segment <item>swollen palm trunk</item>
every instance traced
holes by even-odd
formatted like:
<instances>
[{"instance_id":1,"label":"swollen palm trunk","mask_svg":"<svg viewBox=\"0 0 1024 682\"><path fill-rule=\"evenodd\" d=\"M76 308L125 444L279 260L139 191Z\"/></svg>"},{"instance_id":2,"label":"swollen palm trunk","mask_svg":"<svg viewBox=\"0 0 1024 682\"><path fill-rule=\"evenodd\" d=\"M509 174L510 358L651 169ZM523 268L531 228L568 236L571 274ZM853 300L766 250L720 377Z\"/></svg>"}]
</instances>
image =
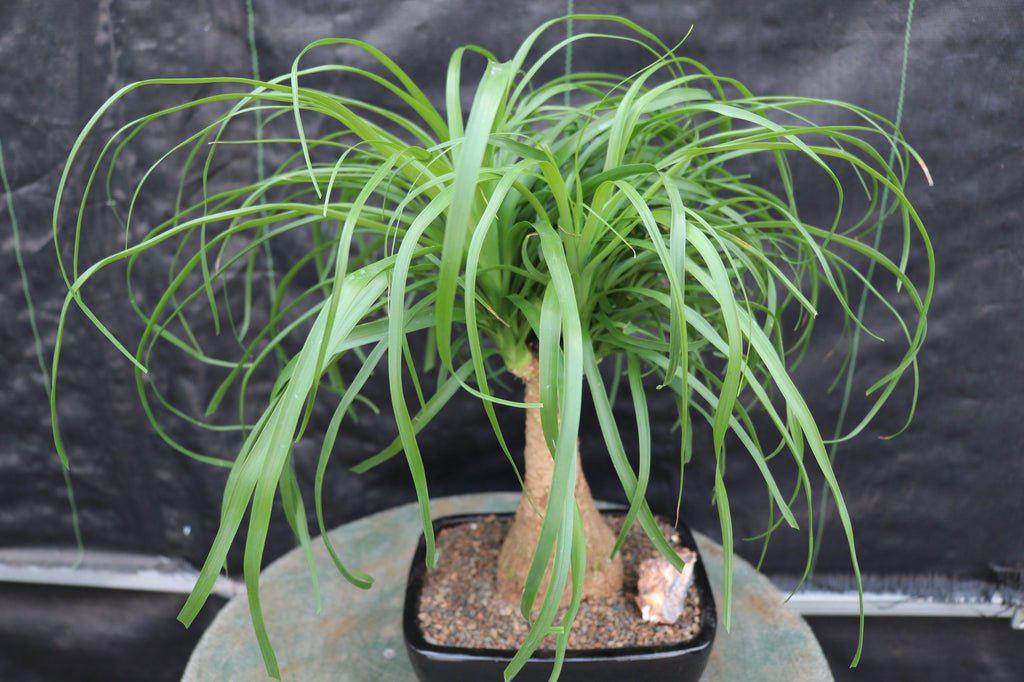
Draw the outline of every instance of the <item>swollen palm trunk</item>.
<instances>
[{"instance_id":1,"label":"swollen palm trunk","mask_svg":"<svg viewBox=\"0 0 1024 682\"><path fill-rule=\"evenodd\" d=\"M525 494L521 497L513 523L503 544L498 563L497 584L499 593L509 602L519 602L540 532L548 501L554 466L552 455L544 440L539 409L528 409L526 415L525 442ZM616 537L602 518L596 507L579 461L579 452L577 448L577 470L575 493L587 542L587 565L582 598L611 596L622 589L623 571L620 555L610 558ZM538 364L535 359L518 375L525 383L525 403L536 403L540 401ZM546 590L546 577L535 603L540 603ZM567 585L562 602L567 605L571 592L571 585Z\"/></svg>"}]
</instances>

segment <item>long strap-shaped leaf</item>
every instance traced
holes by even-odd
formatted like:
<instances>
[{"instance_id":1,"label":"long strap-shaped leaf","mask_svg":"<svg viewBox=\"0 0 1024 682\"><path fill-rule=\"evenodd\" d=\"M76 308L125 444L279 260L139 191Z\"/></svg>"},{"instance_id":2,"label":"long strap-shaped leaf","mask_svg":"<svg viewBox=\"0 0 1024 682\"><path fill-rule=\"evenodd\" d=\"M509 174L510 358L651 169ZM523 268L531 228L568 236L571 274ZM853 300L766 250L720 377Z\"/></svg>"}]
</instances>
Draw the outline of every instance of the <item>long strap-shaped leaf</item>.
<instances>
[{"instance_id":1,"label":"long strap-shaped leaf","mask_svg":"<svg viewBox=\"0 0 1024 682\"><path fill-rule=\"evenodd\" d=\"M561 242L551 225L539 223L537 227L545 260L551 273L550 287L554 288L562 314L561 319L563 343L563 375L559 416L560 420L549 499L538 542L525 583L521 606L523 618L531 619L535 598L546 573L549 577L543 602L524 642L505 670L505 679L509 680L518 672L546 636L555 617L566 585L572 559L573 513L575 506L576 451L582 396L583 361L583 334L572 279ZM563 627L569 627L574 613L571 609L563 623ZM568 640L559 640L559 646L563 653ZM546 569L552 560L550 572Z\"/></svg>"},{"instance_id":2,"label":"long strap-shaped leaf","mask_svg":"<svg viewBox=\"0 0 1024 682\"><path fill-rule=\"evenodd\" d=\"M452 366L451 349L451 330L458 276L463 264L482 161L488 145L495 118L508 90L514 71L508 63L489 62L476 94L469 117L464 138L455 163L455 176L451 191L451 203L447 211L441 261L437 285L438 299L436 311L436 342L440 359L450 370Z\"/></svg>"}]
</instances>

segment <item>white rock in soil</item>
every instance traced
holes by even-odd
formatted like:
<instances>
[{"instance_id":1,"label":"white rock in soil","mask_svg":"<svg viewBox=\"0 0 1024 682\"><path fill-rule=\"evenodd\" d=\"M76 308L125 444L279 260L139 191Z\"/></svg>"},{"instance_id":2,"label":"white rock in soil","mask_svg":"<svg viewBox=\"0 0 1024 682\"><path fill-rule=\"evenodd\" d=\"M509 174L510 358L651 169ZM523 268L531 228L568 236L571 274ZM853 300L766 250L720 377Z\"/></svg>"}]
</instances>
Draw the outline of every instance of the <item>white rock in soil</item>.
<instances>
[{"instance_id":1,"label":"white rock in soil","mask_svg":"<svg viewBox=\"0 0 1024 682\"><path fill-rule=\"evenodd\" d=\"M644 621L653 623L674 624L683 612L688 591L693 579L697 557L696 552L687 548L681 548L676 551L685 564L682 571L677 571L669 561L660 555L646 559L640 564L638 577L636 602Z\"/></svg>"}]
</instances>

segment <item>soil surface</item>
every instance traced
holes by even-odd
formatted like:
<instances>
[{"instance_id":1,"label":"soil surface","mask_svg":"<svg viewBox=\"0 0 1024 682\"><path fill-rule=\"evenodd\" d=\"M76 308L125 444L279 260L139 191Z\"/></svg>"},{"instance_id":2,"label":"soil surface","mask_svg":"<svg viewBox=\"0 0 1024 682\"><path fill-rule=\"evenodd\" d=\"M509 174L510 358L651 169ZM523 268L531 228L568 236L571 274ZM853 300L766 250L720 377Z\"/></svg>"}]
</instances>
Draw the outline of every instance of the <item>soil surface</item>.
<instances>
[{"instance_id":1,"label":"soil surface","mask_svg":"<svg viewBox=\"0 0 1024 682\"><path fill-rule=\"evenodd\" d=\"M512 517L483 516L478 521L446 528L437 536L438 566L426 574L419 604L419 622L426 640L432 644L465 648L514 649L519 647L528 633L528 625L519 613L518 604L509 604L500 598L495 588L497 559ZM688 641L699 633L701 616L699 596L694 586L690 587L683 614L674 625L644 623L635 602L638 565L642 560L659 554L638 524L634 525L621 550L625 577L625 591L608 598L592 598L582 603L569 637L569 649L617 648L674 644ZM675 546L681 546L672 526L659 519L664 534ZM622 514L606 514L605 518L615 533L620 532ZM549 650L555 647L554 637L549 635L542 648Z\"/></svg>"}]
</instances>

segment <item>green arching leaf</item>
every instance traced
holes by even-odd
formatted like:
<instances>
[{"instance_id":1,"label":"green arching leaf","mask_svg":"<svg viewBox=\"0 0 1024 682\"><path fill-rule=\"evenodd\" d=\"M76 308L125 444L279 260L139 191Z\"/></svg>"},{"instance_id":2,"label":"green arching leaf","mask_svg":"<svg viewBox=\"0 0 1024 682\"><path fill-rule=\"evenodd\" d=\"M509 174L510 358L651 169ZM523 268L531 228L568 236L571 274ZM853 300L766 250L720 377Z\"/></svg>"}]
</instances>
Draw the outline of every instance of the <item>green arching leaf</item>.
<instances>
[{"instance_id":1,"label":"green arching leaf","mask_svg":"<svg viewBox=\"0 0 1024 682\"><path fill-rule=\"evenodd\" d=\"M355 586L368 590L373 584L373 578L363 573L350 571L341 560L339 555L330 538L325 523L323 509L323 483L329 458L340 428L342 419L346 416L354 399L374 369L387 348L386 341L378 342L340 400L324 436L315 476L314 489L314 502L321 538L336 568L343 577Z\"/></svg>"},{"instance_id":2,"label":"green arching leaf","mask_svg":"<svg viewBox=\"0 0 1024 682\"><path fill-rule=\"evenodd\" d=\"M627 496L631 501L635 497L637 483L635 475L629 466L615 422L594 353L592 343L587 339L584 344L584 369L601 430L616 472ZM664 536L645 499L640 498L639 521L648 537L663 556L673 564L681 572L685 565Z\"/></svg>"},{"instance_id":3,"label":"green arching leaf","mask_svg":"<svg viewBox=\"0 0 1024 682\"><path fill-rule=\"evenodd\" d=\"M437 559L424 470L412 422L403 392L402 374L405 298L406 281L412 257L416 249L419 238L432 222L446 208L449 195L447 191L434 199L416 219L403 239L393 270L389 303L388 347L387 360L390 393L396 421L417 494L426 545L426 562L429 567L435 567Z\"/></svg>"},{"instance_id":4,"label":"green arching leaf","mask_svg":"<svg viewBox=\"0 0 1024 682\"><path fill-rule=\"evenodd\" d=\"M563 366L559 411L558 437L555 450L551 489L537 547L526 580L521 607L525 619L530 620L534 603L541 580L547 571L549 560L553 561L543 602L524 642L505 670L506 678L513 677L541 642L556 615L567 580L572 554L575 501L576 450L582 395L583 361L583 334L570 273L563 248L555 230L547 223L538 223L537 227L546 261L552 276L551 286L556 293L562 314ZM563 652L567 640L561 640L559 646Z\"/></svg>"},{"instance_id":5,"label":"green arching leaf","mask_svg":"<svg viewBox=\"0 0 1024 682\"><path fill-rule=\"evenodd\" d=\"M693 230L690 236L690 241L705 262L711 276L707 284L709 293L719 304L726 331L726 339L728 344L726 369L718 402L715 411L713 434L716 457L721 459L726 429L739 391L739 384L744 358L739 320L740 310L734 298L726 269L716 250L705 236L698 230Z\"/></svg>"},{"instance_id":6,"label":"green arching leaf","mask_svg":"<svg viewBox=\"0 0 1024 682\"><path fill-rule=\"evenodd\" d=\"M686 215L681 197L677 188L663 177L664 189L670 203L669 256L672 272L678 273L676 284L682 288L685 281L685 257L687 246L687 232ZM684 316L674 296L670 308L670 353L666 375L673 375L677 367L681 368L681 373L685 380L688 374L688 358L689 354L688 337ZM682 293L678 298L685 304ZM685 384L682 393L686 395ZM670 279L670 286L674 283Z\"/></svg>"},{"instance_id":7,"label":"green arching leaf","mask_svg":"<svg viewBox=\"0 0 1024 682\"><path fill-rule=\"evenodd\" d=\"M316 612L320 612L322 605L318 574L312 548L302 495L296 479L294 468L294 461L290 458L283 470L279 483L279 490L283 509L287 520L293 531L300 546L311 580L314 597L314 604Z\"/></svg>"},{"instance_id":8,"label":"green arching leaf","mask_svg":"<svg viewBox=\"0 0 1024 682\"><path fill-rule=\"evenodd\" d=\"M559 404L557 387L558 370L562 362L562 350L561 346L562 326L561 322L562 312L555 288L549 286L545 291L541 307L538 336L539 391L542 405L540 414L545 443L551 452L555 451L559 426L558 408Z\"/></svg>"},{"instance_id":9,"label":"green arching leaf","mask_svg":"<svg viewBox=\"0 0 1024 682\"><path fill-rule=\"evenodd\" d=\"M447 210L441 265L438 272L438 293L436 339L440 358L447 367L451 368L451 328L457 277L463 262L481 164L488 144L495 117L504 99L514 72L510 65L490 62L481 81L470 113L462 146L458 151L450 205Z\"/></svg>"},{"instance_id":10,"label":"green arching leaf","mask_svg":"<svg viewBox=\"0 0 1024 682\"><path fill-rule=\"evenodd\" d=\"M613 556L622 546L645 499L645 494L650 474L651 440L650 427L646 399L644 393L638 360L635 355L629 354L627 370L639 437L639 469L637 480L623 524L612 551Z\"/></svg>"}]
</instances>

